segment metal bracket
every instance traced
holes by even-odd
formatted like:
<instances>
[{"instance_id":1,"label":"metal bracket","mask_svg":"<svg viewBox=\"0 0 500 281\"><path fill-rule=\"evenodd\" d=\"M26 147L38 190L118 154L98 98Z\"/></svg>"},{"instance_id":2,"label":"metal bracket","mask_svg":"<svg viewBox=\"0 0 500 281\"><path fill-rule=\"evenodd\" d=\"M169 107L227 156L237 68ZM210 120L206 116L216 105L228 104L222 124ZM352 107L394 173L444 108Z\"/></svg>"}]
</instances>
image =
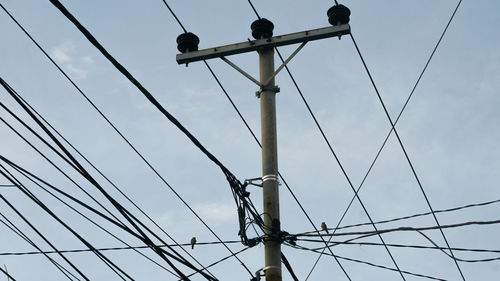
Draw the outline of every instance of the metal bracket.
<instances>
[{"instance_id":1,"label":"metal bracket","mask_svg":"<svg viewBox=\"0 0 500 281\"><path fill-rule=\"evenodd\" d=\"M253 182L259 181L262 182L262 178L260 177L256 178L246 179L244 182L245 185L252 185L260 187L263 187L262 183L258 184Z\"/></svg>"},{"instance_id":2,"label":"metal bracket","mask_svg":"<svg viewBox=\"0 0 500 281\"><path fill-rule=\"evenodd\" d=\"M261 86L260 82L242 69L226 58L225 57L221 57L222 60L239 72L247 78L258 86L260 87Z\"/></svg>"},{"instance_id":3,"label":"metal bracket","mask_svg":"<svg viewBox=\"0 0 500 281\"><path fill-rule=\"evenodd\" d=\"M269 175L265 175L262 177L247 179L245 179L244 184L247 185L252 185L260 187L263 187L263 183L267 181L274 181L278 182L278 185L282 185L281 184L277 175L267 174ZM260 183L254 183L256 182L262 182Z\"/></svg>"},{"instance_id":4,"label":"metal bracket","mask_svg":"<svg viewBox=\"0 0 500 281\"><path fill-rule=\"evenodd\" d=\"M263 87L269 84L271 81L293 58L307 43L307 40L306 42L302 42L298 48L288 57L280 67L276 70L272 76L267 79L265 83L263 83Z\"/></svg>"},{"instance_id":5,"label":"metal bracket","mask_svg":"<svg viewBox=\"0 0 500 281\"><path fill-rule=\"evenodd\" d=\"M260 269L255 272L255 277L250 280L253 281L260 281L261 279L261 277L266 276L260 272L264 271L263 270L263 268Z\"/></svg>"}]
</instances>

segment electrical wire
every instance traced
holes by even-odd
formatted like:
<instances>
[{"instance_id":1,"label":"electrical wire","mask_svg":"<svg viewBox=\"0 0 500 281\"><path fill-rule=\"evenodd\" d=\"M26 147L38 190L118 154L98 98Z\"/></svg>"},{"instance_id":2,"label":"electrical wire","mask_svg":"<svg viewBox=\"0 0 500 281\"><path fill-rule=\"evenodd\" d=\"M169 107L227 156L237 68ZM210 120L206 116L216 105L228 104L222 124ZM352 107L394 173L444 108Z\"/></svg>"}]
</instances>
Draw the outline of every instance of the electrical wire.
<instances>
[{"instance_id":1,"label":"electrical wire","mask_svg":"<svg viewBox=\"0 0 500 281\"><path fill-rule=\"evenodd\" d=\"M354 193L367 216L371 222L375 230L377 230L376 226L373 221L366 208L357 193L350 179L342 165L333 148L330 142L326 136L317 119L311 109L296 81L292 74L287 65L284 66L288 74L299 93L301 98L302 99L315 123L321 134L329 149L336 161ZM397 269L399 269L399 267L390 251L388 247L385 248L387 252ZM313 271L318 262L322 255L320 255L313 266L306 279L307 280ZM275 48L283 64L286 62L277 48ZM258 18L260 18L251 1L249 0L248 1ZM379 237L383 244L386 244L381 235ZM400 272L402 279L405 280L404 275ZM325 245L329 245L328 244L325 240ZM341 266L337 259L337 263ZM336 2L337 6L339 4ZM334 257L333 253L331 253ZM319 229L318 232L319 235Z\"/></svg>"},{"instance_id":2,"label":"electrical wire","mask_svg":"<svg viewBox=\"0 0 500 281\"><path fill-rule=\"evenodd\" d=\"M74 230L70 226L64 222L52 211L41 201L34 195L24 186L9 172L0 170L0 174L9 179L10 182L17 185L18 189L39 206L49 215L65 228L71 233L86 246L90 249L92 249L95 255L100 259L114 272L123 280L126 280L122 275L126 276L129 280L135 280L105 256L101 253L97 251L93 245L91 244ZM10 206L14 209L14 207L4 199L0 193L0 197ZM82 276L85 280L90 280L83 276Z\"/></svg>"},{"instance_id":3,"label":"electrical wire","mask_svg":"<svg viewBox=\"0 0 500 281\"><path fill-rule=\"evenodd\" d=\"M5 220L0 219L0 222L9 229L22 239L35 248L40 251L42 251L42 249L37 245L11 221L0 212L0 216ZM80 280L68 270L63 266L46 254L44 253L43 255L61 272L64 276L70 280L74 280L71 277L75 278L76 280ZM58 253L56 252L54 251L54 253ZM58 252L62 253L61 251Z\"/></svg>"},{"instance_id":4,"label":"electrical wire","mask_svg":"<svg viewBox=\"0 0 500 281\"><path fill-rule=\"evenodd\" d=\"M181 27L186 34L187 32L187 31L178 18L168 4L165 0L163 0L163 2L174 17L177 22Z\"/></svg>"},{"instance_id":5,"label":"electrical wire","mask_svg":"<svg viewBox=\"0 0 500 281\"><path fill-rule=\"evenodd\" d=\"M39 178L27 171L13 163L7 159L0 155L0 159L8 164L33 182L35 183L30 177L35 178L36 180L41 182L52 189L89 210L98 215L117 226L117 227L121 228L126 231L130 234L139 239L143 238L138 234L134 232L129 228L122 225L110 218L93 208L84 203L70 195L64 192L43 180ZM196 268L188 263L186 264L184 259L180 259L180 258L168 252L162 250L163 253L174 259L179 262L184 264L192 269L197 270ZM64 204L69 207L73 209L70 205ZM45 189L36 183L40 187L45 190ZM26 175L28 173L29 177ZM56 198L60 200L57 196ZM168 245L165 246L168 247Z\"/></svg>"},{"instance_id":6,"label":"electrical wire","mask_svg":"<svg viewBox=\"0 0 500 281\"><path fill-rule=\"evenodd\" d=\"M429 208L437 225L440 226L440 224L435 214L428 198L417 174L407 152L397 131L394 123L382 99L377 87L363 57L354 37L351 31L350 35L358 54L368 75L376 93L379 100L390 123L394 133L402 150L420 189ZM441 234L445 242L449 249L452 256L454 256L453 252L443 231L440 229ZM454 259L455 264L463 280L465 281L465 277L456 259ZM460 6L461 0L460 0L459 4Z\"/></svg>"},{"instance_id":7,"label":"electrical wire","mask_svg":"<svg viewBox=\"0 0 500 281\"><path fill-rule=\"evenodd\" d=\"M205 65L221 89L244 124L260 148L263 148L259 140L243 116L222 84L220 80L208 63L204 60ZM279 171L278 175L283 183L294 199L295 201L310 223L316 230L318 234L320 233L316 226L307 212L283 176ZM335 255L331 252L332 255L336 260L339 266L349 280L351 280L348 274L341 264L339 260L337 260ZM327 245L326 241L323 242Z\"/></svg>"},{"instance_id":8,"label":"electrical wire","mask_svg":"<svg viewBox=\"0 0 500 281\"><path fill-rule=\"evenodd\" d=\"M319 234L322 236L344 236L363 235L367 235L371 236L379 234L383 234L387 233L403 231L423 231L444 229L451 228L457 228L466 226L481 225L489 225L500 224L500 219L496 220L478 221L470 221L459 223L444 225L437 226L415 227L402 227L383 229L376 231L363 231L343 232L332 234L334 233ZM319 237L314 231L306 232L305 233L295 234L292 236L299 237Z\"/></svg>"},{"instance_id":9,"label":"electrical wire","mask_svg":"<svg viewBox=\"0 0 500 281\"><path fill-rule=\"evenodd\" d=\"M127 210L105 191L101 185L97 182L60 142L50 131L31 111L17 96L12 88L2 79L0 79L1 83L7 91L38 125L75 165L79 169L75 169L105 196L106 198L122 215L141 235L141 240L148 245L150 245L152 250L156 253L172 267L181 277L186 278L182 272L174 266L168 258L160 249L156 248L150 238L145 233L142 228L164 244L166 244L160 237L153 232L138 219ZM192 265L183 257L172 248L169 249L184 261L182 263L192 268ZM200 273L207 279L212 280L213 278L204 273Z\"/></svg>"},{"instance_id":10,"label":"electrical wire","mask_svg":"<svg viewBox=\"0 0 500 281\"><path fill-rule=\"evenodd\" d=\"M332 155L339 166L341 170L349 185L353 191L364 211L371 223L375 230L377 230L376 226L373 221L366 208L357 193L348 175L340 161L331 144L314 114L306 99L297 83L290 70L288 66L285 65L285 68L297 90L308 111L321 134L329 149ZM307 281L310 276L321 258L321 254L316 260L308 274L306 279ZM399 269L399 267L396 262L389 249L386 246L386 250L395 266ZM284 59L278 49L276 47L276 50L282 62L284 63ZM383 244L386 244L381 235L379 237ZM400 274L404 281L405 279L402 273ZM319 230L315 228L319 235ZM325 242L325 245L328 245L328 242Z\"/></svg>"},{"instance_id":11,"label":"electrical wire","mask_svg":"<svg viewBox=\"0 0 500 281\"><path fill-rule=\"evenodd\" d=\"M457 211L475 207L479 207L499 203L500 199L479 203L475 203L457 207L439 210L435 210L434 213L444 213ZM427 216L432 214L432 212L426 212L424 213L420 213L412 215L406 216L385 220L380 221L376 221L375 224L384 224L404 220L406 220L423 216ZM346 225L341 227L335 228L327 228L330 230L335 230L335 229L339 230L351 228L364 226L371 225L371 223L361 223L357 224Z\"/></svg>"},{"instance_id":12,"label":"electrical wire","mask_svg":"<svg viewBox=\"0 0 500 281\"><path fill-rule=\"evenodd\" d=\"M447 253L443 248L438 246L431 238L422 232L420 231L416 231L425 238L438 249L443 253L450 258L455 260L456 261L471 263L489 262L494 261L500 260L500 257L491 258L481 259L466 259L458 258Z\"/></svg>"},{"instance_id":13,"label":"electrical wire","mask_svg":"<svg viewBox=\"0 0 500 281\"><path fill-rule=\"evenodd\" d=\"M99 114L114 130L141 159L159 178L194 215L201 221L204 226L208 228L211 233L218 238L218 237L215 233L203 220L189 205L165 179L139 151L135 147L118 129L90 99L62 69L47 53L38 43L27 31L12 15L0 2L0 6L16 24L25 34L38 48L45 56L75 88ZM247 271L251 274L248 268ZM231 251L230 249L227 250Z\"/></svg>"},{"instance_id":14,"label":"electrical wire","mask_svg":"<svg viewBox=\"0 0 500 281\"><path fill-rule=\"evenodd\" d=\"M7 271L0 267L0 271L1 271L7 276L8 280L9 281L11 279L13 280L11 281L15 281L17 280L13 278Z\"/></svg>"},{"instance_id":15,"label":"electrical wire","mask_svg":"<svg viewBox=\"0 0 500 281\"><path fill-rule=\"evenodd\" d=\"M60 257L64 259L78 274L86 280L91 280L76 266L64 255L47 239L45 235L44 235L32 224L26 218L26 217L21 214L4 196L0 194L0 199L2 199L19 217L39 236L53 249L58 253Z\"/></svg>"},{"instance_id":16,"label":"electrical wire","mask_svg":"<svg viewBox=\"0 0 500 281\"><path fill-rule=\"evenodd\" d=\"M500 260L500 256L495 257L491 258L475 259L469 259L457 258L452 256L445 251L449 249L446 247L441 247L428 236L420 230L413 230L422 236L434 246L413 245L399 244L386 244L390 247L401 248L426 249L427 250L438 250L450 258L461 262L474 263L480 263L496 261ZM331 246L349 245L370 246L384 246L380 243L366 242L354 242L336 241L331 243ZM454 248L455 247L451 249L454 251L470 252L487 253L500 253L500 250L482 249ZM323 243L319 240L309 239L298 239L297 241L313 243ZM321 250L326 247L320 247L318 248L313 248L313 250ZM365 238L369 236L367 235L362 237Z\"/></svg>"},{"instance_id":17,"label":"electrical wire","mask_svg":"<svg viewBox=\"0 0 500 281\"><path fill-rule=\"evenodd\" d=\"M244 124L247 128L258 145L262 148L262 146L260 142L235 104L223 86L219 79L206 61L204 59L204 62L210 72L229 101ZM286 187L288 191L289 191L301 210L304 214L312 226L316 229L319 235L319 231L305 209L300 202L280 172L277 172L280 178ZM346 271L340 263L340 261L336 259L336 256L331 252L332 255L336 260L339 266L342 270L348 279L351 280L349 276ZM248 1L255 13L258 18L261 19L258 13L250 0ZM172 15L177 18L173 11L171 10ZM324 241L326 246L328 244ZM287 70L289 69L285 66ZM279 51L276 49L278 52L279 55Z\"/></svg>"},{"instance_id":18,"label":"electrical wire","mask_svg":"<svg viewBox=\"0 0 500 281\"><path fill-rule=\"evenodd\" d=\"M255 8L251 0L248 0L248 2L252 9L255 14L260 21L261 18L259 14Z\"/></svg>"},{"instance_id":19,"label":"electrical wire","mask_svg":"<svg viewBox=\"0 0 500 281\"><path fill-rule=\"evenodd\" d=\"M288 260L282 252L281 255L282 262L285 266L286 268L289 272L291 276L294 281L299 281L299 280L295 274L291 265Z\"/></svg>"},{"instance_id":20,"label":"electrical wire","mask_svg":"<svg viewBox=\"0 0 500 281\"><path fill-rule=\"evenodd\" d=\"M58 253L54 251L43 251L39 251L23 252L6 252L0 253L0 256L20 256L30 255L51 254ZM125 247L111 247L97 248L98 251L117 251L126 250L143 249L147 249L149 246L131 246L129 245ZM92 251L89 249L71 249L69 250L59 250L59 252L64 253L80 253ZM197 242L195 246L219 245L222 243L218 241L216 242ZM169 244L170 247L187 247L191 245L190 243L183 243L178 245L176 244ZM241 242L236 240L232 240L230 241L223 241L224 243L229 244L236 244ZM156 245L161 248L167 245Z\"/></svg>"},{"instance_id":21,"label":"electrical wire","mask_svg":"<svg viewBox=\"0 0 500 281\"><path fill-rule=\"evenodd\" d=\"M171 240L176 244L180 246L178 242L163 228L159 225L141 208L128 196L114 183L106 176L86 157L75 147L55 128L42 116L23 98L17 93L15 93L22 102L27 106L51 129L67 144L74 150L95 170L109 183L123 196L151 222L167 236ZM182 247L180 248L195 261L199 266L204 267L198 260ZM211 272L207 270L208 273L214 278L216 278ZM169 270L164 267L160 265L163 268L170 272ZM150 259L151 261L156 262Z\"/></svg>"},{"instance_id":22,"label":"electrical wire","mask_svg":"<svg viewBox=\"0 0 500 281\"><path fill-rule=\"evenodd\" d=\"M141 252L132 247L127 243L103 227L70 205L62 199L41 185L28 175L16 167L11 165L14 169L33 183L59 201L78 214L83 217L88 221L96 226L115 239L122 243L142 256L158 266L162 268L173 275L179 278L179 276L160 264ZM79 250L82 251L92 251L89 249L85 250ZM150 248L147 246L143 246L143 248ZM0 163L0 167L4 168ZM101 251L100 248L96 250ZM59 252L64 252L63 250ZM113 223L117 224L116 222Z\"/></svg>"},{"instance_id":23,"label":"electrical wire","mask_svg":"<svg viewBox=\"0 0 500 281\"><path fill-rule=\"evenodd\" d=\"M340 259L348 261L362 264L367 265L378 268L392 271L397 272L399 272L399 270L395 268L392 268L370 262L360 260L341 256L336 256ZM427 275L402 270L401 272L405 274L432 280L447 281L446 279L443 279ZM321 253L320 251L300 246L291 246L294 248L317 253ZM332 255L328 253L324 253L324 255L326 255L330 256Z\"/></svg>"},{"instance_id":24,"label":"electrical wire","mask_svg":"<svg viewBox=\"0 0 500 281\"><path fill-rule=\"evenodd\" d=\"M231 188L235 188L235 185L241 185L234 175L213 155L173 116L146 90L134 76L129 72L105 50L99 42L92 36L88 30L84 28L74 16L57 0L51 0L50 2L65 15L67 19L71 21L89 41L134 85L138 88L143 95L172 123L180 130L213 162L220 167L231 185ZM251 272L240 259L240 262L251 276ZM223 244L229 252L233 253L230 248ZM210 229L215 236L221 241L221 239Z\"/></svg>"},{"instance_id":25,"label":"electrical wire","mask_svg":"<svg viewBox=\"0 0 500 281\"><path fill-rule=\"evenodd\" d=\"M435 246L411 245L403 244L399 244L387 243L388 247L402 248L406 248L434 250L447 250L447 247ZM368 242L352 242L336 241L331 242L332 246L347 245L370 246L384 246L380 243ZM500 250L485 249L461 248L453 247L452 250L456 251L465 252L488 253L492 253L499 254ZM311 239L300 239L300 241L305 242L318 243L322 243L322 241ZM319 250L324 247L314 248L315 250Z\"/></svg>"},{"instance_id":26,"label":"electrical wire","mask_svg":"<svg viewBox=\"0 0 500 281\"><path fill-rule=\"evenodd\" d=\"M391 130L389 136L393 130L409 164L413 174L428 205L437 224L439 227L439 222L433 211L432 207L422 186L414 168L405 149L401 140L395 128L395 122L393 122L381 97L376 86L368 68L363 57L355 40L351 32L350 34L351 38L367 73L374 88L383 108L388 119L391 124ZM402 109L399 115L396 120L397 121L401 115L408 103L419 82L428 66L433 56L453 19L461 4L463 0L459 0L441 36L425 66L418 79ZM440 229L441 234L445 242L448 247L453 258L454 255L443 231ZM454 259L455 264L463 280L465 281L464 275L456 259Z\"/></svg>"},{"instance_id":27,"label":"electrical wire","mask_svg":"<svg viewBox=\"0 0 500 281\"><path fill-rule=\"evenodd\" d=\"M448 29L455 16L456 13L462 1L459 2L452 14L439 39L433 49L431 53L417 79L411 91L399 113L397 117L394 122L394 126L397 124L401 117L416 89L420 82L432 59L435 53ZM389 138L393 131L392 126L390 130L386 136L374 159L371 163L369 168L365 174L359 186L358 185L357 193L359 192L364 183L371 171L381 152L385 146ZM349 203L340 220L338 225L338 227L343 220L355 199L355 196L353 196Z\"/></svg>"},{"instance_id":28,"label":"electrical wire","mask_svg":"<svg viewBox=\"0 0 500 281\"><path fill-rule=\"evenodd\" d=\"M211 74L235 110L246 127L247 128L258 145L262 148L262 146L260 142L237 107L228 93L223 86L220 80L206 61L207 60L202 60ZM186 32L187 31L181 23L180 21L173 11L168 5L165 0L163 1L166 5L172 15L178 22L182 29ZM292 277L296 279L294 272L283 253L281 253L283 260L287 262L286 266ZM304 212L305 210L300 203L293 193L288 185L279 172L278 171L279 176L292 194L299 205ZM250 0L249 3L253 9L259 19L261 19L255 8ZM255 221L257 218L256 213L252 213ZM314 227L314 224L306 213L305 213L311 223ZM349 279L349 277L345 271L339 263L340 266ZM265 226L261 223L259 225L262 229ZM256 234L258 234L255 228L252 223ZM249 211L247 208L247 212Z\"/></svg>"},{"instance_id":29,"label":"electrical wire","mask_svg":"<svg viewBox=\"0 0 500 281\"><path fill-rule=\"evenodd\" d=\"M236 252L232 253L229 255L217 261L212 263L205 267L205 268L209 268L214 266L232 257L234 257L243 252L251 248L252 247L246 247ZM196 272L189 275L187 276L189 277L195 274L196 274Z\"/></svg>"},{"instance_id":30,"label":"electrical wire","mask_svg":"<svg viewBox=\"0 0 500 281\"><path fill-rule=\"evenodd\" d=\"M31 177L44 184L60 194L73 201L84 207L94 213L105 219L120 228L121 228L130 234L139 239L141 239L141 236L130 229L120 224L98 211L77 199L43 180L13 163L7 159L0 155L0 159L8 164L26 177L28 178ZM161 249L163 253L181 263L184 263L184 260L172 254ZM189 265L190 264L184 264L195 270L198 270L194 267ZM169 245L165 245L165 247L169 247ZM34 182L31 178L30 181ZM150 246L147 247L150 248Z\"/></svg>"},{"instance_id":31,"label":"electrical wire","mask_svg":"<svg viewBox=\"0 0 500 281\"><path fill-rule=\"evenodd\" d=\"M90 198L99 206L104 210L118 222L123 225L124 225L122 221L118 219L115 215L91 195L80 185L57 165L52 161L28 140L17 130L4 119L5 118L0 117L0 121L2 122L25 142L44 158L48 162L69 180ZM17 120L24 126L30 130L33 134L43 142L53 151L60 156L65 160L69 160L62 155L51 145L47 142L37 133L29 127L29 126L10 110L4 106L0 101L0 107L2 107ZM3 80L0 76L0 84Z\"/></svg>"}]
</instances>

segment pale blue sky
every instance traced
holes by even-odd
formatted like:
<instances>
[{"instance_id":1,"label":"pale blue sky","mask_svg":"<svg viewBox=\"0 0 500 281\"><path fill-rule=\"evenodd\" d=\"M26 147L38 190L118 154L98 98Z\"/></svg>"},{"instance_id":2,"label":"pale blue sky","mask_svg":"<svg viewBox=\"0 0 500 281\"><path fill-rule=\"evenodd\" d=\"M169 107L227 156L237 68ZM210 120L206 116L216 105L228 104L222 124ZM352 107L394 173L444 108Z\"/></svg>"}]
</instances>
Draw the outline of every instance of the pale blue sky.
<instances>
[{"instance_id":1,"label":"pale blue sky","mask_svg":"<svg viewBox=\"0 0 500 281\"><path fill-rule=\"evenodd\" d=\"M434 209L442 209L499 199L500 153L500 67L499 2L494 0L466 1L460 8L397 127L399 133ZM238 240L236 211L228 185L220 170L159 113L48 1L0 1L6 7L180 194L224 240ZM66 1L61 1L100 42L123 65L216 156L241 180L260 176L260 150L202 62L185 67L177 65L175 39L182 31L161 1ZM200 243L216 240L114 132L2 11L0 15L0 75L180 243L188 243L193 235ZM290 64L290 69L354 184L358 186L390 127L350 38L342 37L313 42L307 45ZM351 10L351 28L392 117L396 117L458 2L454 0L430 1L387 1L343 1ZM324 220L331 227L335 226L352 196L352 191L326 146L287 74L283 72L275 79L281 90L277 99L279 169L317 226ZM392 136L363 187L360 197L375 221L429 211L396 139ZM167 1L189 31L196 33L201 39L200 49L243 41L251 37L250 24L256 18L246 0L226 1ZM334 1L275 1L253 0L259 13L275 23L275 35L328 26L326 12ZM0 154L32 171L85 201L91 201L2 124L0 128ZM390 248L401 269L447 280L461 280L454 262L441 252L433 250ZM256 86L220 60L209 62L253 130L260 135L259 101L255 96ZM10 200L61 249L85 248L16 189L1 189L0 193ZM31 256L0 256L0 261L17 280L66 280L42 255ZM445 233L452 247L492 249L500 250L500 226L491 225L446 229ZM34 186L29 186L36 194L97 247L112 247L121 245ZM174 276L131 251L104 253L138 280L177 280ZM312 227L284 186L280 189L282 228L291 233L311 231ZM351 245L331 248L337 255L394 267L383 247ZM500 204L437 215L442 224L499 219ZM93 280L119 280L114 274L90 253L67 254ZM399 273L341 260L352 280L401 280ZM467 280L497 280L500 275L500 261L484 263L459 263ZM284 246L283 250L301 281L305 279L317 255ZM323 257L309 280L348 280L331 257ZM32 247L0 224L0 253L34 251ZM236 260L230 259L210 270L221 280L249 280L249 276ZM199 246L190 252L205 265L228 255L222 246ZM383 235L387 243L433 246L418 234L397 232ZM240 256L253 272L263 267L263 246L259 245ZM254 76L258 76L257 54L246 54L230 58ZM44 249L50 249L1 202L0 212L11 219ZM435 226L432 217L426 217L379 226L385 228L404 226ZM367 222L367 217L356 202L342 225ZM0 101L28 120L2 88ZM491 258L495 254L455 252L457 257L468 259ZM96 174L107 190L135 214L142 216ZM91 216L131 244L140 245L138 241ZM252 200L261 208L261 194L259 188L250 188ZM445 245L438 231L428 231L428 235L441 246ZM72 173L98 200L105 200L79 177ZM0 116L20 128L2 109ZM280 49L285 56L293 51L292 46ZM405 274L406 280L426 280ZM231 244L232 250L242 249L241 245ZM284 280L292 280L284 269ZM309 247L321 247L314 244L300 244ZM376 237L364 241L380 242Z\"/></svg>"}]
</instances>

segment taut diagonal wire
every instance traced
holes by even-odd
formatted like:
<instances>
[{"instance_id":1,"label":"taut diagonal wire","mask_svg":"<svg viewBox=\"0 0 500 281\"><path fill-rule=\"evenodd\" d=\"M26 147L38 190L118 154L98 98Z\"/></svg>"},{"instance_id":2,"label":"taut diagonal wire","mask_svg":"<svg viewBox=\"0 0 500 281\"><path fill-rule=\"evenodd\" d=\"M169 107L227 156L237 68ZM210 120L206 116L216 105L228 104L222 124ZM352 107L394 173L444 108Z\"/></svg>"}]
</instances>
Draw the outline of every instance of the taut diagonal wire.
<instances>
[{"instance_id":1,"label":"taut diagonal wire","mask_svg":"<svg viewBox=\"0 0 500 281\"><path fill-rule=\"evenodd\" d=\"M397 131L394 126L396 126L392 120L376 86L369 70L360 51L356 42L351 32L350 36L361 59L373 86L380 101L386 115L389 121L400 146L410 167L412 172L423 195L428 206L431 211L435 221L438 226L441 226L435 214L428 198L425 192L418 176L411 161L405 148ZM444 240L453 257L453 252L442 229L440 227L439 229ZM465 278L460 267L455 258L454 261L456 265L463 280L465 281Z\"/></svg>"},{"instance_id":2,"label":"taut diagonal wire","mask_svg":"<svg viewBox=\"0 0 500 281\"><path fill-rule=\"evenodd\" d=\"M380 101L386 115L388 119L391 124L391 130L390 134L393 130L397 138L399 144L404 153L409 165L422 193L436 223L439 227L440 232L448 248L456 266L461 276L462 280L466 281L464 275L456 259L445 235L435 214L428 198L419 179L403 144L400 137L395 128L395 124L392 120L376 86L369 70L354 38L351 32L351 37L357 51L373 86ZM439 40L416 83L410 95L397 118L396 122L398 121L403 111L407 105L412 95L416 88L436 50L445 34L463 0L460 0L457 5L448 22Z\"/></svg>"}]
</instances>

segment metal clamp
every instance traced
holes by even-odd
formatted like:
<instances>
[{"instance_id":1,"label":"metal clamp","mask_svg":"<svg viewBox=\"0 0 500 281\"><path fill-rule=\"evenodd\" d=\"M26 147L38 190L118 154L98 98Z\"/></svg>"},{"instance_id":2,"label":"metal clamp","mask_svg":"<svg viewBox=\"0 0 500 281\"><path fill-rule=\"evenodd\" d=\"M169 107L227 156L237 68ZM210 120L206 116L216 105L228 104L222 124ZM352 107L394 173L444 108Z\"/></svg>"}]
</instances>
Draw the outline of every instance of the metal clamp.
<instances>
[{"instance_id":1,"label":"metal clamp","mask_svg":"<svg viewBox=\"0 0 500 281\"><path fill-rule=\"evenodd\" d=\"M281 271L281 267L275 266L267 266L263 268L262 271L266 272L266 270L271 269L277 270Z\"/></svg>"},{"instance_id":2,"label":"metal clamp","mask_svg":"<svg viewBox=\"0 0 500 281\"><path fill-rule=\"evenodd\" d=\"M269 175L264 175L262 178L262 183L266 182L267 181L274 181L278 182L278 185L280 185L278 176L277 175L267 174Z\"/></svg>"},{"instance_id":3,"label":"metal clamp","mask_svg":"<svg viewBox=\"0 0 500 281\"><path fill-rule=\"evenodd\" d=\"M280 88L277 86L271 87L267 87L261 86L261 88L257 91L255 95L256 95L257 98L260 98L261 93L264 91L271 91L275 93L276 93L280 92Z\"/></svg>"}]
</instances>

